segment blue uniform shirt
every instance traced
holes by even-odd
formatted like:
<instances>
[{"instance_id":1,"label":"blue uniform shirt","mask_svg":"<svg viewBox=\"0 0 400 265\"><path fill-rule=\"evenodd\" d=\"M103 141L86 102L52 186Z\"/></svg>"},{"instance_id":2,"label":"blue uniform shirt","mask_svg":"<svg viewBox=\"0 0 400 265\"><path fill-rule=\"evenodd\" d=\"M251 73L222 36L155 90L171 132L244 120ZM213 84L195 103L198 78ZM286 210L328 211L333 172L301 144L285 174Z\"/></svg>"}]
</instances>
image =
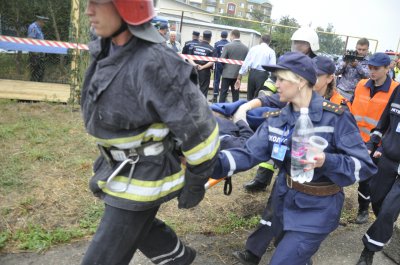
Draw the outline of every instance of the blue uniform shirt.
<instances>
[{"instance_id":1,"label":"blue uniform shirt","mask_svg":"<svg viewBox=\"0 0 400 265\"><path fill-rule=\"evenodd\" d=\"M200 43L198 39L193 39L195 40L192 40L185 42L184 46L182 50L182 54L192 54L193 45Z\"/></svg>"},{"instance_id":2,"label":"blue uniform shirt","mask_svg":"<svg viewBox=\"0 0 400 265\"><path fill-rule=\"evenodd\" d=\"M290 156L291 138L286 139L289 130L294 127L296 121L300 114L294 111L291 104L282 109L279 115L270 117L260 126L256 132L246 143L245 148L236 148L220 151L219 160L214 170L212 178L221 178L235 173L247 170L260 163L271 159L273 144L282 142L282 145L288 146L284 161L273 159L280 170L277 179L274 197L274 209L276 216L281 217L285 230L299 231L313 233L328 233L334 230L338 225L344 198L343 191L331 196L324 196L318 197L305 194L289 188L286 183L286 174L290 174ZM314 92L309 108L309 114L314 126L314 133L326 139L329 144L325 151L325 161L323 167L314 169L314 176L312 182L332 182L342 187L367 179L377 171L369 155L360 135L357 125L351 113L346 110L341 114L323 109L323 104L332 104Z\"/></svg>"},{"instance_id":3,"label":"blue uniform shirt","mask_svg":"<svg viewBox=\"0 0 400 265\"><path fill-rule=\"evenodd\" d=\"M44 35L41 28L37 23L38 22L33 22L28 28L28 38L39 39L43 40L44 39Z\"/></svg>"},{"instance_id":4,"label":"blue uniform shirt","mask_svg":"<svg viewBox=\"0 0 400 265\"><path fill-rule=\"evenodd\" d=\"M223 49L224 46L229 43L229 41L225 39L220 39L222 40L218 41L214 44L214 57L219 57L217 58L221 57L221 56Z\"/></svg>"},{"instance_id":5,"label":"blue uniform shirt","mask_svg":"<svg viewBox=\"0 0 400 265\"><path fill-rule=\"evenodd\" d=\"M224 46L229 43L229 41L225 39L221 39L221 40L216 42L214 45L214 55L212 56L220 58L223 50ZM222 63L218 62L216 64L220 66L222 66Z\"/></svg>"}]
</instances>

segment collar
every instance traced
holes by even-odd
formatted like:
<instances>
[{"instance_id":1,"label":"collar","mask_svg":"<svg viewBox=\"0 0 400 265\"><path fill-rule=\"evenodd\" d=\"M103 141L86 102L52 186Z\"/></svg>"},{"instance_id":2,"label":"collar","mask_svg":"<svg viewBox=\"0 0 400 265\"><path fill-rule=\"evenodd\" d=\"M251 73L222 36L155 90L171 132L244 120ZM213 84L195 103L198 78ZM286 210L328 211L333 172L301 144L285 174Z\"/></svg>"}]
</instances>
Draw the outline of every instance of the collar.
<instances>
[{"instance_id":1,"label":"collar","mask_svg":"<svg viewBox=\"0 0 400 265\"><path fill-rule=\"evenodd\" d=\"M311 101L309 107L309 114L308 114L312 122L317 122L321 121L323 113L323 106L324 98L319 95L314 91L313 90ZM294 106L290 103L282 109L280 116L279 114L279 119L276 123L277 127L283 126L287 123L292 128L295 124L300 114L300 112L298 111L294 111L293 107Z\"/></svg>"},{"instance_id":2,"label":"collar","mask_svg":"<svg viewBox=\"0 0 400 265\"><path fill-rule=\"evenodd\" d=\"M379 87L379 91L381 91L388 92L391 84L391 79L387 74L385 82L380 86ZM374 81L371 79L370 79L366 82L365 86L371 89L375 89L375 81Z\"/></svg>"}]
</instances>

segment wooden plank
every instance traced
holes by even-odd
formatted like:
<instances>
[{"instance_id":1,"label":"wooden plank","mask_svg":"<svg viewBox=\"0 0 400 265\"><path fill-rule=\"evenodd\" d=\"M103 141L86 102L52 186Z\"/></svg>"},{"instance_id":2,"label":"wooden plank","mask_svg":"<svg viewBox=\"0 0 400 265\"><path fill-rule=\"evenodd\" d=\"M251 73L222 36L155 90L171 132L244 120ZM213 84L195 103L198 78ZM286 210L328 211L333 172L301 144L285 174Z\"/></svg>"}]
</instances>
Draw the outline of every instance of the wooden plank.
<instances>
[{"instance_id":1,"label":"wooden plank","mask_svg":"<svg viewBox=\"0 0 400 265\"><path fill-rule=\"evenodd\" d=\"M46 83L15 80L0 79L0 98L11 99L28 100L41 101L62 102L67 103L70 97L70 85L68 84Z\"/></svg>"}]
</instances>

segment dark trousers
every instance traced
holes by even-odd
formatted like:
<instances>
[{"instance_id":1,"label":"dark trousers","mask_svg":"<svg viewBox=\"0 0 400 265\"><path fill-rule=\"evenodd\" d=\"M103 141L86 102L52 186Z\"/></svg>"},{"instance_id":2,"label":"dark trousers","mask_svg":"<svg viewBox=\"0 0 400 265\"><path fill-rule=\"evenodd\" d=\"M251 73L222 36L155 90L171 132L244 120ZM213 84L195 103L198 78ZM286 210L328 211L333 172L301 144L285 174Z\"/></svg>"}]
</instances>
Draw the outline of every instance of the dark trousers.
<instances>
[{"instance_id":1,"label":"dark trousers","mask_svg":"<svg viewBox=\"0 0 400 265\"><path fill-rule=\"evenodd\" d=\"M246 249L252 253L260 258L264 255L270 243L274 237L274 234L271 228L272 222L273 213L272 204L272 196L269 196L266 207L262 215L262 220L261 218L260 223L256 229L251 233L246 242ZM275 181L271 192L272 193L275 188Z\"/></svg>"},{"instance_id":2,"label":"dark trousers","mask_svg":"<svg viewBox=\"0 0 400 265\"><path fill-rule=\"evenodd\" d=\"M257 96L258 91L262 88L265 82L268 78L269 74L267 71L255 70L257 69L251 69L249 73L248 83L247 92L247 100L249 101L253 99Z\"/></svg>"},{"instance_id":3,"label":"dark trousers","mask_svg":"<svg viewBox=\"0 0 400 265\"><path fill-rule=\"evenodd\" d=\"M255 180L260 183L267 185L267 186L270 185L274 172L274 165L272 160L269 160L271 161L260 163L256 173Z\"/></svg>"},{"instance_id":4,"label":"dark trousers","mask_svg":"<svg viewBox=\"0 0 400 265\"><path fill-rule=\"evenodd\" d=\"M31 53L33 52L29 53L29 66L31 75L30 80L33 81L42 82L43 80L45 67L44 60L44 54L42 53Z\"/></svg>"},{"instance_id":5,"label":"dark trousers","mask_svg":"<svg viewBox=\"0 0 400 265\"><path fill-rule=\"evenodd\" d=\"M368 210L370 202L370 185L369 183L370 179L367 179L367 180L359 182L358 189L358 195L359 211L363 211ZM378 162L380 160L376 158L372 158L373 161L376 165Z\"/></svg>"},{"instance_id":6,"label":"dark trousers","mask_svg":"<svg viewBox=\"0 0 400 265\"><path fill-rule=\"evenodd\" d=\"M393 161L389 159L383 154L379 161L377 174L372 177L370 181L371 193L371 199L372 207L376 216L376 219L367 231L362 240L365 246L372 251L380 251L393 235L393 227L400 213L400 193L399 162Z\"/></svg>"},{"instance_id":7,"label":"dark trousers","mask_svg":"<svg viewBox=\"0 0 400 265\"><path fill-rule=\"evenodd\" d=\"M177 258L183 251L185 246L181 244L174 231L168 227L165 223L159 220L155 217L159 208L157 207L144 211L129 211L106 205L104 214L97 230L88 248L81 264L84 265L102 264L107 265L117 265L129 264L137 248L145 255L152 260L153 263L158 264L169 259L171 260Z\"/></svg>"},{"instance_id":8,"label":"dark trousers","mask_svg":"<svg viewBox=\"0 0 400 265\"><path fill-rule=\"evenodd\" d=\"M238 101L239 99L239 90L236 90L234 86L237 79L226 78L222 78L221 87L221 94L219 100L220 103L226 102L226 100L229 88L231 88L230 89L232 93L232 102Z\"/></svg>"},{"instance_id":9,"label":"dark trousers","mask_svg":"<svg viewBox=\"0 0 400 265\"><path fill-rule=\"evenodd\" d=\"M210 85L211 69L209 68L201 70L198 71L199 80L199 83L200 89L204 96L207 98L208 92Z\"/></svg>"},{"instance_id":10,"label":"dark trousers","mask_svg":"<svg viewBox=\"0 0 400 265\"><path fill-rule=\"evenodd\" d=\"M214 75L213 92L213 98L217 99L218 98L220 85L221 77L223 69L223 65L221 63L217 63L215 64Z\"/></svg>"}]
</instances>

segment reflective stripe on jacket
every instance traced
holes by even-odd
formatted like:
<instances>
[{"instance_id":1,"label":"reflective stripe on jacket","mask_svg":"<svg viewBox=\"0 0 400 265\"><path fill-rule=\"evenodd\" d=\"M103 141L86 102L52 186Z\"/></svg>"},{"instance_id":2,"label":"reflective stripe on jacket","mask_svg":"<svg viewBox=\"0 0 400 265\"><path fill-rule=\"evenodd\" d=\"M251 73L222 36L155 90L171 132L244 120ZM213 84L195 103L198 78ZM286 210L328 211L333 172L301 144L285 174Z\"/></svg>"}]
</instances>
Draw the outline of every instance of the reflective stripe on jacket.
<instances>
[{"instance_id":1,"label":"reflective stripe on jacket","mask_svg":"<svg viewBox=\"0 0 400 265\"><path fill-rule=\"evenodd\" d=\"M354 116L356 120L358 126L360 130L361 135L364 142L368 142L370 138L370 133L372 129L376 127L381 116L381 115L385 108L390 97L398 83L391 80L389 88L387 92L383 91L378 91L371 99L371 89L367 85L368 79L362 79L357 85L355 90L354 99L351 108L351 112Z\"/></svg>"}]
</instances>

